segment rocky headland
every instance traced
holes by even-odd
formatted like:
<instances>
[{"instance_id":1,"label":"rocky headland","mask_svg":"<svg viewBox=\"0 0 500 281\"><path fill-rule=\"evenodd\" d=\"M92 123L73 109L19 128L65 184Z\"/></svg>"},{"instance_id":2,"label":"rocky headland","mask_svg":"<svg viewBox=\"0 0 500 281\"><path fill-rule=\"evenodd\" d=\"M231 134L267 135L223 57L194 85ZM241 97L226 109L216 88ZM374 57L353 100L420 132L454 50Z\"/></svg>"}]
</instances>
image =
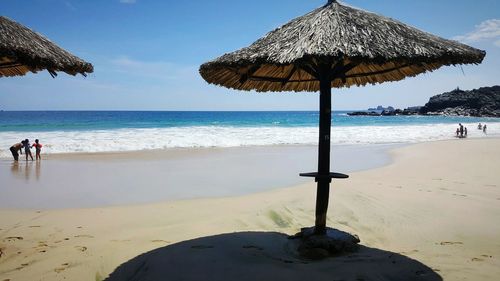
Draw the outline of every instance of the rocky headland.
<instances>
[{"instance_id":1,"label":"rocky headland","mask_svg":"<svg viewBox=\"0 0 500 281\"><path fill-rule=\"evenodd\" d=\"M381 111L374 111L370 109L367 111L361 111L348 113L349 116L383 116L406 115L436 115L459 116L490 117L500 117L500 86L493 86L491 87L484 87L466 91L458 89L431 97L428 103L422 106L409 107L405 109L394 109L390 107Z\"/></svg>"},{"instance_id":2,"label":"rocky headland","mask_svg":"<svg viewBox=\"0 0 500 281\"><path fill-rule=\"evenodd\" d=\"M431 115L473 116L478 117L500 117L500 86L494 86L492 87L484 87L477 89L466 91L458 89L435 96L431 97L428 103L420 109L420 114Z\"/></svg>"}]
</instances>

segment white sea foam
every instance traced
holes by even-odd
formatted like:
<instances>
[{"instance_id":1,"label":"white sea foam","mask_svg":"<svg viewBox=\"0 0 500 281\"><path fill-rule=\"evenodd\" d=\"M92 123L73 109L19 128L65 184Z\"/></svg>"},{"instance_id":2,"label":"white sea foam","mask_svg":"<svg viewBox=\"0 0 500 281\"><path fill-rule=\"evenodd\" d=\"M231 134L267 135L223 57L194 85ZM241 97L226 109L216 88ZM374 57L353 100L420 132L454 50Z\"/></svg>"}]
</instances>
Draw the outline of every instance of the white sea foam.
<instances>
[{"instance_id":1,"label":"white sea foam","mask_svg":"<svg viewBox=\"0 0 500 281\"><path fill-rule=\"evenodd\" d=\"M36 138L40 139L43 146L43 153L103 152L130 151L175 148L216 147L225 147L279 145L295 144L299 145L317 145L318 127L238 127L216 126L201 126L197 127L186 127L135 129L98 130L90 131L64 131L42 132L0 132L0 157L10 157L9 146L27 137L32 141ZM348 126L332 128L332 144L365 144L408 143L450 139L454 138L454 131L457 126L453 124L429 124L425 125L401 126ZM500 122L488 124L488 135L476 129L476 123L464 124L469 130L469 138L500 137Z\"/></svg>"}]
</instances>

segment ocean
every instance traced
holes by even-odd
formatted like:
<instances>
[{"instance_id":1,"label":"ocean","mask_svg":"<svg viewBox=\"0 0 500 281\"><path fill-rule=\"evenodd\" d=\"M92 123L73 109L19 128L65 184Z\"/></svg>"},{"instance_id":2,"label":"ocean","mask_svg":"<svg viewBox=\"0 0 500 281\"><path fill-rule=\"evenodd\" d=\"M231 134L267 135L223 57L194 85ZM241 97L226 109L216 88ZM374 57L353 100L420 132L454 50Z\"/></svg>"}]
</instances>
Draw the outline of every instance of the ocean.
<instances>
[{"instance_id":1,"label":"ocean","mask_svg":"<svg viewBox=\"0 0 500 281\"><path fill-rule=\"evenodd\" d=\"M37 137L44 146L43 153L106 152L130 151L177 148L227 147L279 145L316 145L318 136L318 111L218 112L168 111L1 111L0 116L0 157L10 157L9 146L27 137L32 143ZM334 111L332 118L332 144L399 144L452 139L459 122L468 127L469 138L500 137L500 118L490 118L433 116L348 116L346 111ZM476 129L478 123L488 124L487 135Z\"/></svg>"}]
</instances>

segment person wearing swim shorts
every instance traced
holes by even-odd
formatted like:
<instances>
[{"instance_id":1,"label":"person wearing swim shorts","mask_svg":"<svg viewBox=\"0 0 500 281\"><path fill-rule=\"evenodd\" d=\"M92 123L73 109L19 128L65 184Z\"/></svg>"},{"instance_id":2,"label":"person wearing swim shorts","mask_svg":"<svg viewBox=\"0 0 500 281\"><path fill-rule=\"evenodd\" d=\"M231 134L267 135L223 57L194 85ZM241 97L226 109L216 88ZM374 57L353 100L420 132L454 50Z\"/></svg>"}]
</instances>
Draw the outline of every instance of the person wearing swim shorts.
<instances>
[{"instance_id":1,"label":"person wearing swim shorts","mask_svg":"<svg viewBox=\"0 0 500 281\"><path fill-rule=\"evenodd\" d=\"M11 152L13 156L15 161L18 161L19 158L19 154L22 154L22 149L24 145L23 144L24 141L19 142L21 143L17 143L11 146L10 149Z\"/></svg>"}]
</instances>

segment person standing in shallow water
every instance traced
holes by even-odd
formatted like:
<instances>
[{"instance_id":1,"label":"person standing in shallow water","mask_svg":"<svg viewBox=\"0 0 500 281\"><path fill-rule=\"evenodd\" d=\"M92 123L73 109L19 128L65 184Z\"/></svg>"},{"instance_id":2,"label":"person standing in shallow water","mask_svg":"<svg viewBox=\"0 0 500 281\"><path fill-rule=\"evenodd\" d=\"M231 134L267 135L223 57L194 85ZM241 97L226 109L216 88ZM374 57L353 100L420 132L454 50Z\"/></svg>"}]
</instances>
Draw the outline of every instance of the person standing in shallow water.
<instances>
[{"instance_id":1,"label":"person standing in shallow water","mask_svg":"<svg viewBox=\"0 0 500 281\"><path fill-rule=\"evenodd\" d=\"M24 141L19 142L21 143L17 143L11 146L10 149L11 152L15 161L18 161L19 157L19 153L22 154L22 149L24 145L23 146Z\"/></svg>"},{"instance_id":2,"label":"person standing in shallow water","mask_svg":"<svg viewBox=\"0 0 500 281\"><path fill-rule=\"evenodd\" d=\"M42 144L40 144L38 139L36 139L34 145L33 143L32 147L35 147L36 151L36 160L41 160L40 151L41 153Z\"/></svg>"},{"instance_id":3,"label":"person standing in shallow water","mask_svg":"<svg viewBox=\"0 0 500 281\"><path fill-rule=\"evenodd\" d=\"M463 137L464 135L464 126L460 123L459 122L460 133L460 137Z\"/></svg>"},{"instance_id":4,"label":"person standing in shallow water","mask_svg":"<svg viewBox=\"0 0 500 281\"><path fill-rule=\"evenodd\" d=\"M32 161L34 160L34 159L31 152L31 148L30 146L29 139L25 139L24 143L23 144L24 150L25 148L26 161L28 161L28 157L29 155Z\"/></svg>"}]
</instances>

